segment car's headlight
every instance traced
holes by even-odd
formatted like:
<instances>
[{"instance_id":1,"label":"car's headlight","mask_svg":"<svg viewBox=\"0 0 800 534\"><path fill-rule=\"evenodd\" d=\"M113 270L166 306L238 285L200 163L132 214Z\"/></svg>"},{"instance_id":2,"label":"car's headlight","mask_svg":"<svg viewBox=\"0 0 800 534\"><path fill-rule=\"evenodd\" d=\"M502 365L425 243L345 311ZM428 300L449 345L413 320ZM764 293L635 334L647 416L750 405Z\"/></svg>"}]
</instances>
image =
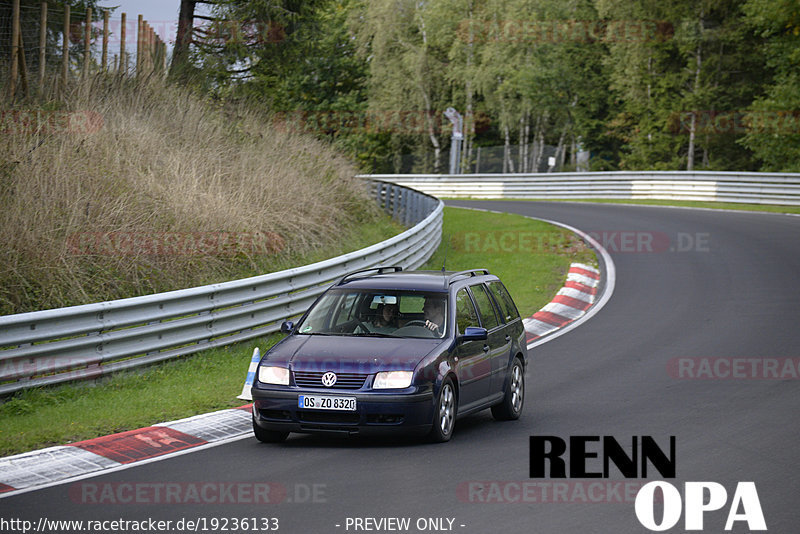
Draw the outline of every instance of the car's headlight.
<instances>
[{"instance_id":1,"label":"car's headlight","mask_svg":"<svg viewBox=\"0 0 800 534\"><path fill-rule=\"evenodd\" d=\"M287 368L261 365L258 369L258 379L261 383L281 385L289 385L289 369Z\"/></svg>"},{"instance_id":2,"label":"car's headlight","mask_svg":"<svg viewBox=\"0 0 800 534\"><path fill-rule=\"evenodd\" d=\"M384 371L376 374L373 384L373 389L401 389L409 387L411 383L413 375L413 371Z\"/></svg>"}]
</instances>

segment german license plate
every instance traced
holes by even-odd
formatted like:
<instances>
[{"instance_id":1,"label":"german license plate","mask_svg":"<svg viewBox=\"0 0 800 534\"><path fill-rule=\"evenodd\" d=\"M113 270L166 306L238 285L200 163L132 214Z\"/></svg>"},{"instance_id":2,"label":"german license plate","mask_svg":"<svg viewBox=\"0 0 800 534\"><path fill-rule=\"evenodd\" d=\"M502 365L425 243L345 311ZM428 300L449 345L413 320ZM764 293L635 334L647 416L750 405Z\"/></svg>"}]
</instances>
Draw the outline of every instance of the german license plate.
<instances>
[{"instance_id":1,"label":"german license plate","mask_svg":"<svg viewBox=\"0 0 800 534\"><path fill-rule=\"evenodd\" d=\"M299 395L298 400L298 407L305 409L333 410L340 411L356 411L356 397L350 397L326 396L318 395Z\"/></svg>"}]
</instances>

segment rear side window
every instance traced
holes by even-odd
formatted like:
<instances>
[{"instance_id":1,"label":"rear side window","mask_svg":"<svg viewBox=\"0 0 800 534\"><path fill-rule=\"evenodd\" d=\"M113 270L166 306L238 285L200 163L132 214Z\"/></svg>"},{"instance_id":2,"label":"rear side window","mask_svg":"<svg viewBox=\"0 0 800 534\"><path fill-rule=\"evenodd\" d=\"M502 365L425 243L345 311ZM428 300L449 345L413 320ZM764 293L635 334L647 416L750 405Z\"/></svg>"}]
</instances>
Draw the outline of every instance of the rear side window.
<instances>
[{"instance_id":1,"label":"rear side window","mask_svg":"<svg viewBox=\"0 0 800 534\"><path fill-rule=\"evenodd\" d=\"M456 299L456 321L459 332L463 333L468 326L479 326L478 317L473 304L472 300L466 290L462 288L457 292Z\"/></svg>"},{"instance_id":2,"label":"rear side window","mask_svg":"<svg viewBox=\"0 0 800 534\"><path fill-rule=\"evenodd\" d=\"M495 299L499 306L503 316L503 321L507 323L519 317L519 314L511 297L507 290L502 283L498 281L489 282L488 286Z\"/></svg>"},{"instance_id":3,"label":"rear side window","mask_svg":"<svg viewBox=\"0 0 800 534\"><path fill-rule=\"evenodd\" d=\"M470 287L476 303L483 327L490 330L496 327L500 324L495 313L494 306L491 301L491 298L483 284L478 284Z\"/></svg>"}]
</instances>

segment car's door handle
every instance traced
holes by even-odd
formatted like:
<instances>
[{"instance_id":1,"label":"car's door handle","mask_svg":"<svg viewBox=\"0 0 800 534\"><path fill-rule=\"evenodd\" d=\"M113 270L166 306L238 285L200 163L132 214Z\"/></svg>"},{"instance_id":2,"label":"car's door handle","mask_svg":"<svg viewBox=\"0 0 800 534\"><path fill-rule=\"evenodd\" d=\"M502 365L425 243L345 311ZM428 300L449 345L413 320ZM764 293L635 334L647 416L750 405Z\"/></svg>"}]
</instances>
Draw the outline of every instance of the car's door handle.
<instances>
[{"instance_id":1,"label":"car's door handle","mask_svg":"<svg viewBox=\"0 0 800 534\"><path fill-rule=\"evenodd\" d=\"M511 341L511 337L510 335L506 335L505 337L505 341L507 342Z\"/></svg>"},{"instance_id":2,"label":"car's door handle","mask_svg":"<svg viewBox=\"0 0 800 534\"><path fill-rule=\"evenodd\" d=\"M488 352L490 349L489 345L484 345L483 347L483 351L486 352Z\"/></svg>"}]
</instances>

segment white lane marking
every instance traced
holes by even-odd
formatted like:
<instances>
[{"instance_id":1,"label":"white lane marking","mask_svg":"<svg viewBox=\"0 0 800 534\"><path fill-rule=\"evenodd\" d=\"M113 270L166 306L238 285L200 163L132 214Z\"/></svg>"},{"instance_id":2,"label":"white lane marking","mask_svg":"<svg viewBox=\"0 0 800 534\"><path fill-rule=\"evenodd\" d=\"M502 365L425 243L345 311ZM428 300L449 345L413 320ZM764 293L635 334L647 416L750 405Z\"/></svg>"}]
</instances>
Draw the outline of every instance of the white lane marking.
<instances>
[{"instance_id":1,"label":"white lane marking","mask_svg":"<svg viewBox=\"0 0 800 534\"><path fill-rule=\"evenodd\" d=\"M532 318L523 319L523 324L525 328L526 332L540 337L546 334L558 329L558 327Z\"/></svg>"},{"instance_id":2,"label":"white lane marking","mask_svg":"<svg viewBox=\"0 0 800 534\"><path fill-rule=\"evenodd\" d=\"M541 309L540 311L553 313L570 320L575 320L584 314L584 310L568 306L560 303L550 302Z\"/></svg>"},{"instance_id":3,"label":"white lane marking","mask_svg":"<svg viewBox=\"0 0 800 534\"><path fill-rule=\"evenodd\" d=\"M164 426L191 436L199 438L209 443L236 436L251 429L251 415L249 411L238 409L228 409L190 417L185 419L162 423L152 426Z\"/></svg>"},{"instance_id":4,"label":"white lane marking","mask_svg":"<svg viewBox=\"0 0 800 534\"><path fill-rule=\"evenodd\" d=\"M52 482L56 480L90 472L103 471L107 468L120 465L120 463L74 446L55 446L48 448L32 451L9 457L0 460L0 481L10 487L22 489ZM11 492L0 494L1 497Z\"/></svg>"},{"instance_id":5,"label":"white lane marking","mask_svg":"<svg viewBox=\"0 0 800 534\"><path fill-rule=\"evenodd\" d=\"M211 448L251 437L254 439L252 432L246 432L241 435L186 449L176 452L140 461L108 468L98 471L84 474L37 486L8 492L0 494L0 500L7 497L14 496L38 490L100 476L144 465Z\"/></svg>"},{"instance_id":6,"label":"white lane marking","mask_svg":"<svg viewBox=\"0 0 800 534\"><path fill-rule=\"evenodd\" d=\"M599 280L577 273L569 272L567 276L567 281L572 281L577 282L590 287L597 287L599 284Z\"/></svg>"},{"instance_id":7,"label":"white lane marking","mask_svg":"<svg viewBox=\"0 0 800 534\"><path fill-rule=\"evenodd\" d=\"M594 273L600 275L600 271L596 268L585 264L576 263L572 263L570 267L577 267Z\"/></svg>"},{"instance_id":8,"label":"white lane marking","mask_svg":"<svg viewBox=\"0 0 800 534\"><path fill-rule=\"evenodd\" d=\"M594 295L577 289L567 287L563 287L558 291L557 295L565 296L588 303L592 303L594 299Z\"/></svg>"}]
</instances>

